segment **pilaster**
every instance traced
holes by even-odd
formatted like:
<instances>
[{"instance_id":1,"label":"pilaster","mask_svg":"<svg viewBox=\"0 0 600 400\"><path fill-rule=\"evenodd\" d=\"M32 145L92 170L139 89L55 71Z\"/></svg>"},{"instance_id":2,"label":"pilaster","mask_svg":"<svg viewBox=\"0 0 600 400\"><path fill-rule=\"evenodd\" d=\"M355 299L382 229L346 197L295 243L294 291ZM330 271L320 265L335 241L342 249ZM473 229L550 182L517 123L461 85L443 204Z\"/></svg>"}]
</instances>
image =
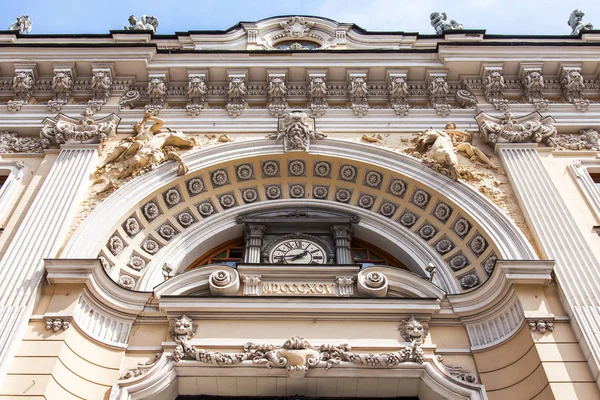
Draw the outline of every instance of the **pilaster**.
<instances>
[{"instance_id":1,"label":"pilaster","mask_svg":"<svg viewBox=\"0 0 600 400\"><path fill-rule=\"evenodd\" d=\"M336 264L351 264L352 262L350 248L352 237L352 230L350 226L344 225L335 225L331 227L334 240L336 255Z\"/></svg>"},{"instance_id":2,"label":"pilaster","mask_svg":"<svg viewBox=\"0 0 600 400\"><path fill-rule=\"evenodd\" d=\"M496 151L504 166L522 210L544 258L556 260L555 274L562 292L562 304L572 320L572 326L597 385L600 381L600 283L597 278L600 273L600 265L571 215L565 203L544 167L536 149L537 144L518 143L496 144Z\"/></svg>"},{"instance_id":3,"label":"pilaster","mask_svg":"<svg viewBox=\"0 0 600 400\"><path fill-rule=\"evenodd\" d=\"M266 225L248 224L246 228L245 235L246 247L245 262L250 263L261 263L261 252L263 240L264 235L266 231Z\"/></svg>"},{"instance_id":4,"label":"pilaster","mask_svg":"<svg viewBox=\"0 0 600 400\"><path fill-rule=\"evenodd\" d=\"M80 144L66 144L61 147L61 151L31 205L0 262L0 380L3 380L6 371L19 344L20 337L27 324L34 305L37 289L44 273L43 258L54 257L63 243L73 216L79 203L80 197L86 189L91 171L96 165L98 154L98 145Z\"/></svg>"}]
</instances>

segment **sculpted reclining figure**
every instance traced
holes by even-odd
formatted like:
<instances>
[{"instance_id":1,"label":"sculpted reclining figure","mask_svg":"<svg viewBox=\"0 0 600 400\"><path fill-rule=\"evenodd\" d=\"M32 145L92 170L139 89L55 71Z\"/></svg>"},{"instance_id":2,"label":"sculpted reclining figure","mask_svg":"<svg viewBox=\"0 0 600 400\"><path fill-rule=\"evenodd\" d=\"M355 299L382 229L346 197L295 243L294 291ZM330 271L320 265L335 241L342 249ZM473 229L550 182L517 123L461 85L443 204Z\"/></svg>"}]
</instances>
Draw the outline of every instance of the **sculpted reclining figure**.
<instances>
[{"instance_id":1,"label":"sculpted reclining figure","mask_svg":"<svg viewBox=\"0 0 600 400\"><path fill-rule=\"evenodd\" d=\"M196 140L184 134L180 131L174 131L167 127L163 129L166 121L147 113L141 122L134 124L134 135L122 140L119 144L96 169L96 175L99 176L103 174L118 162L125 162L126 166L116 177L121 180L143 171L152 169L167 160L178 161L178 175L183 175L188 172L188 168L176 150L182 148L191 148L196 145Z\"/></svg>"}]
</instances>

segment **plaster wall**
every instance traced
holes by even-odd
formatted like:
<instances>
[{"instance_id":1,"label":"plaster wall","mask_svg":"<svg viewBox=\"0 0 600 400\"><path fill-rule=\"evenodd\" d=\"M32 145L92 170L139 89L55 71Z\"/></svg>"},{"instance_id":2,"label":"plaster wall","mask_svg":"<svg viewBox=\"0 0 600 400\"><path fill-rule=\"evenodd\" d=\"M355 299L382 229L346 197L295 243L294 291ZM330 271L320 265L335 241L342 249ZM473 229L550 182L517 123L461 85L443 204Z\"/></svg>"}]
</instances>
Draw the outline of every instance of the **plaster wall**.
<instances>
[{"instance_id":1,"label":"plaster wall","mask_svg":"<svg viewBox=\"0 0 600 400\"><path fill-rule=\"evenodd\" d=\"M568 170L568 166L581 159L595 159L594 155L576 156L572 152L564 155L559 152L540 152L541 158L546 169L564 200L573 218L586 240L589 244L596 259L600 261L600 235L594 231L593 227L596 225L595 218L588 204L584 199L579 187Z\"/></svg>"}]
</instances>

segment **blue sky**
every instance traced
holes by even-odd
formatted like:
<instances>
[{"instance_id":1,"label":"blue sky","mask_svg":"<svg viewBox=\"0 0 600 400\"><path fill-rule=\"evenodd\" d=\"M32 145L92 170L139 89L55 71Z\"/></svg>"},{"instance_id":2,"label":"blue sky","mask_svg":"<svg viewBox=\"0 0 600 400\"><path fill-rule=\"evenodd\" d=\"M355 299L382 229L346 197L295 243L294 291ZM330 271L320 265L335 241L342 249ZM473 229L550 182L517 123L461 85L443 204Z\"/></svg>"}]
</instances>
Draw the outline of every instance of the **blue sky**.
<instances>
[{"instance_id":1,"label":"blue sky","mask_svg":"<svg viewBox=\"0 0 600 400\"><path fill-rule=\"evenodd\" d=\"M429 14L433 11L447 12L449 18L461 22L466 28L486 29L488 33L511 34L570 34L570 29L566 22L572 10L577 7L587 13L583 21L594 23L600 30L600 0L453 0L325 0L247 0L243 1L223 0L66 0L57 1L41 0L0 0L0 29L6 29L17 15L28 14L33 21L33 33L107 33L112 29L123 29L130 14L144 14L156 16L160 22L158 33L168 34L178 31L213 29L226 29L240 21L254 21L271 16L292 14L324 16L342 22L353 22L368 30L397 30L409 32L434 33L429 23Z\"/></svg>"}]
</instances>

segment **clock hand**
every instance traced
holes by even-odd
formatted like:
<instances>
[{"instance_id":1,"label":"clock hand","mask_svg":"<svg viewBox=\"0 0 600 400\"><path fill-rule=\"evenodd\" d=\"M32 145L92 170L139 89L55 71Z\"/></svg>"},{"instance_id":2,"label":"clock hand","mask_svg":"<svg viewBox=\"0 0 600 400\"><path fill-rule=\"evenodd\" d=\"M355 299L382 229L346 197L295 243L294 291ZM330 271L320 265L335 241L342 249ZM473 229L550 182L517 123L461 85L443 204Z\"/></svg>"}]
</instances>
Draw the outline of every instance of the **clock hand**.
<instances>
[{"instance_id":1,"label":"clock hand","mask_svg":"<svg viewBox=\"0 0 600 400\"><path fill-rule=\"evenodd\" d=\"M309 251L305 250L301 253L299 253L293 256L294 257L290 260L295 260L304 256L308 254L308 252Z\"/></svg>"}]
</instances>

